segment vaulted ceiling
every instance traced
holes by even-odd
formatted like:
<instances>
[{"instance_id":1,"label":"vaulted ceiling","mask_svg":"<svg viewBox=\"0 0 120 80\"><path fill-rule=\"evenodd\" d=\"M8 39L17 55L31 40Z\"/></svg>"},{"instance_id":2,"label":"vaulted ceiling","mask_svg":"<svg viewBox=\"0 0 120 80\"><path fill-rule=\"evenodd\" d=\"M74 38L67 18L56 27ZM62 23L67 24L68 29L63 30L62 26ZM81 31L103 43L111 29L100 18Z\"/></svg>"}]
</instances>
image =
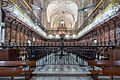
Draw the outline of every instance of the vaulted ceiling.
<instances>
[{"instance_id":1,"label":"vaulted ceiling","mask_svg":"<svg viewBox=\"0 0 120 80\"><path fill-rule=\"evenodd\" d=\"M35 6L37 6L41 7L40 13L38 13L38 16L40 16L40 19L42 24L47 30L48 31L46 35L50 37L51 39L58 38L59 35L58 30L59 28L60 33L66 34L65 35L65 37L71 39L78 39L76 38L80 37L88 32L100 22L105 19L103 19L100 18L102 17L98 15L99 13L105 18L106 14L104 15L102 12L109 12L111 11L112 13L112 10L109 10L110 6L107 7L107 5L111 3L111 7L112 5L115 6L110 2L114 0L33 0ZM96 8L98 13L94 15L89 18L86 23L88 25L84 26L84 29L79 29L90 15L91 15L94 10L96 10ZM103 11L101 12L101 11L97 10L102 8L103 6ZM106 3L106 8L105 6ZM99 7L100 6L102 7ZM61 31L62 30L64 31ZM78 31L79 30L81 31Z\"/></svg>"},{"instance_id":2,"label":"vaulted ceiling","mask_svg":"<svg viewBox=\"0 0 120 80\"><path fill-rule=\"evenodd\" d=\"M77 22L78 12L78 7L76 3L72 1L68 0L65 1L61 0L55 0L51 1L48 5L47 10L47 21L50 22L51 26L50 25L51 29L53 29L57 30L57 28L58 28L61 21L62 20L63 20L65 25L66 25L67 29L70 30L75 29L75 22Z\"/></svg>"},{"instance_id":3,"label":"vaulted ceiling","mask_svg":"<svg viewBox=\"0 0 120 80\"><path fill-rule=\"evenodd\" d=\"M86 7L90 6L94 3L91 2L94 0L34 0L33 3L34 5L40 7L41 9L39 14L38 12L38 16L42 16L40 17L42 25L46 28L48 32L47 31L47 35L55 35L53 36L59 35L58 33L58 29L59 29L61 30L59 34L63 33L68 36L69 35L74 36L72 35L77 35L77 31L79 27L80 27L91 12L92 12L93 8L94 7L87 9L89 10L84 11L86 10L80 10ZM62 22L63 24L63 26L62 26L61 25ZM36 12L38 11L33 11ZM61 28L61 29L59 28L61 27ZM63 29L62 27L63 27L64 27ZM64 30L65 29L67 30Z\"/></svg>"},{"instance_id":4,"label":"vaulted ceiling","mask_svg":"<svg viewBox=\"0 0 120 80\"><path fill-rule=\"evenodd\" d=\"M59 39L61 38L61 34L64 34L64 38L67 39L77 39L79 38L91 30L98 24L102 23L103 21L107 19L111 16L112 17L115 13L115 12L119 10L119 6L118 2L114 2L118 0L114 0L77 0L10 0L11 4L11 5L6 6L3 8L9 11L21 20L22 20L34 30L40 34L42 36L47 39ZM85 22L84 28L80 26ZM93 11L97 9L96 13L93 14L92 12L95 12ZM86 18L90 17L89 18L89 19ZM91 16L92 13L93 15ZM8 0L4 0L6 1ZM116 6L117 4L117 8ZM104 9L101 9L102 8Z\"/></svg>"},{"instance_id":5,"label":"vaulted ceiling","mask_svg":"<svg viewBox=\"0 0 120 80\"><path fill-rule=\"evenodd\" d=\"M82 7L88 6L89 1L93 1L91 0L45 0L43 1L44 5L45 6L43 6L45 10L45 16L46 16L44 20L45 20L45 24L44 25L46 28L47 29L50 31L54 31L55 32L51 32L47 34L56 34L57 29L60 27L61 21L64 21L64 26L62 27L66 27L66 28L68 32L68 34L75 34L77 29L79 28L83 21L83 11L82 13L78 12L78 10L84 8Z\"/></svg>"}]
</instances>

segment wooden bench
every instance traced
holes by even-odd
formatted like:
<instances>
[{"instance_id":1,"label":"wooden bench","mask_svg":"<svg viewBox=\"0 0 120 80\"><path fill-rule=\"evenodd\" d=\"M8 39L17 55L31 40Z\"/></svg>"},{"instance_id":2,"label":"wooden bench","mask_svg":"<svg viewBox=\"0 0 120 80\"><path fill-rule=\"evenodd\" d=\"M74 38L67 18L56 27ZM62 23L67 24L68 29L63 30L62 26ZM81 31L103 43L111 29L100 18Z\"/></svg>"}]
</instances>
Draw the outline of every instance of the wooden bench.
<instances>
[{"instance_id":1,"label":"wooden bench","mask_svg":"<svg viewBox=\"0 0 120 80\"><path fill-rule=\"evenodd\" d=\"M114 68L116 67L112 68L106 68L103 70L92 70L91 73L94 80L99 80L98 77L98 75L109 76L111 76L111 79L113 80L115 78L113 76L120 76L120 68Z\"/></svg>"},{"instance_id":2,"label":"wooden bench","mask_svg":"<svg viewBox=\"0 0 120 80\"><path fill-rule=\"evenodd\" d=\"M108 76L120 76L120 67L118 68L114 67L112 68L107 68L103 70L102 69L102 74Z\"/></svg>"},{"instance_id":3,"label":"wooden bench","mask_svg":"<svg viewBox=\"0 0 120 80\"><path fill-rule=\"evenodd\" d=\"M113 76L120 76L120 61L118 60L116 61L88 61L88 65L92 66L93 68L94 69L90 71L92 75L96 76L100 74L107 76L111 76L111 79L113 80ZM103 68L101 69L103 70L95 70L94 68L95 66ZM100 80L96 78L95 78L94 80Z\"/></svg>"},{"instance_id":4,"label":"wooden bench","mask_svg":"<svg viewBox=\"0 0 120 80\"><path fill-rule=\"evenodd\" d=\"M31 75L34 70L34 69L30 67L35 67L36 63L35 61L0 61L0 68L1 72L0 70L1 75L0 75L2 78L2 75L11 76L13 78L14 75L15 77L15 74L20 74L18 73L23 74L25 75L25 80L29 80L29 79ZM5 70L5 72L2 72L2 70ZM29 68L24 68L24 67L28 67ZM10 71L10 69L11 69L11 70ZM13 75L13 73L14 73L14 74ZM8 74L10 75L7 75Z\"/></svg>"},{"instance_id":5,"label":"wooden bench","mask_svg":"<svg viewBox=\"0 0 120 80\"><path fill-rule=\"evenodd\" d=\"M11 76L11 80L14 80L14 76L17 76L21 74L22 73L22 69L18 68L0 68L0 76L4 77L9 76Z\"/></svg>"},{"instance_id":6,"label":"wooden bench","mask_svg":"<svg viewBox=\"0 0 120 80\"><path fill-rule=\"evenodd\" d=\"M36 62L34 61L0 61L0 67L13 67L26 66L30 66L31 67L36 65Z\"/></svg>"},{"instance_id":7,"label":"wooden bench","mask_svg":"<svg viewBox=\"0 0 120 80\"><path fill-rule=\"evenodd\" d=\"M95 66L98 67L104 68L109 67L120 67L120 60L114 61L106 61L102 60L104 61L88 61L88 65L94 68L93 69L93 71Z\"/></svg>"}]
</instances>

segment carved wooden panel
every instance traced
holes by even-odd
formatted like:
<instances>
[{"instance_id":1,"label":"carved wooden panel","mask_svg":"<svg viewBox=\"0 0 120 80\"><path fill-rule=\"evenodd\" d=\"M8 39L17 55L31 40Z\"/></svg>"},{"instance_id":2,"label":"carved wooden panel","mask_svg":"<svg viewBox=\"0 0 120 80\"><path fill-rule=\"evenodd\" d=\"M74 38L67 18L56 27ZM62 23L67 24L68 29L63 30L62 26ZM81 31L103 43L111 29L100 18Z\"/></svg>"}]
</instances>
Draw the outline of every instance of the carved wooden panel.
<instances>
[{"instance_id":1,"label":"carved wooden panel","mask_svg":"<svg viewBox=\"0 0 120 80\"><path fill-rule=\"evenodd\" d=\"M109 22L110 28L110 37L111 45L115 45L115 30L114 32L115 28L114 30L115 26L113 21L111 21Z\"/></svg>"},{"instance_id":2,"label":"carved wooden panel","mask_svg":"<svg viewBox=\"0 0 120 80\"><path fill-rule=\"evenodd\" d=\"M101 35L100 34L101 37L101 42L103 47L104 45L104 32L103 28L100 29L101 33L100 31Z\"/></svg>"},{"instance_id":3,"label":"carved wooden panel","mask_svg":"<svg viewBox=\"0 0 120 80\"><path fill-rule=\"evenodd\" d=\"M5 24L6 24L5 28L6 26L5 35L5 39L7 43L10 41L11 37L11 26L12 22L14 19L10 17L7 16L5 19Z\"/></svg>"},{"instance_id":4,"label":"carved wooden panel","mask_svg":"<svg viewBox=\"0 0 120 80\"><path fill-rule=\"evenodd\" d=\"M21 41L21 45L23 45L24 41L24 25L22 25L21 32L20 33Z\"/></svg>"},{"instance_id":5,"label":"carved wooden panel","mask_svg":"<svg viewBox=\"0 0 120 80\"><path fill-rule=\"evenodd\" d=\"M28 40L31 40L31 31L32 30L28 29L28 34L27 32L28 38Z\"/></svg>"},{"instance_id":6,"label":"carved wooden panel","mask_svg":"<svg viewBox=\"0 0 120 80\"><path fill-rule=\"evenodd\" d=\"M106 24L105 29L105 37L104 35L106 44L107 46L109 42L109 29Z\"/></svg>"},{"instance_id":7,"label":"carved wooden panel","mask_svg":"<svg viewBox=\"0 0 120 80\"><path fill-rule=\"evenodd\" d=\"M114 39L114 30L112 30L114 29L110 30L110 37L111 45L115 44L113 43Z\"/></svg>"},{"instance_id":8,"label":"carved wooden panel","mask_svg":"<svg viewBox=\"0 0 120 80\"><path fill-rule=\"evenodd\" d=\"M26 27L24 35L25 39L24 43L25 41L25 44L27 44L28 38L28 34L27 36L28 31L28 27L27 29Z\"/></svg>"},{"instance_id":9,"label":"carved wooden panel","mask_svg":"<svg viewBox=\"0 0 120 80\"><path fill-rule=\"evenodd\" d=\"M100 46L100 41L101 43L100 36L100 32L98 28L97 31L97 40L96 38L97 42L97 45Z\"/></svg>"},{"instance_id":10,"label":"carved wooden panel","mask_svg":"<svg viewBox=\"0 0 120 80\"><path fill-rule=\"evenodd\" d=\"M10 27L6 27L5 35L6 33L5 38L8 43L10 39Z\"/></svg>"},{"instance_id":11,"label":"carved wooden panel","mask_svg":"<svg viewBox=\"0 0 120 80\"><path fill-rule=\"evenodd\" d=\"M101 47L102 43L102 35L101 37L102 32L100 28L99 31L100 34L99 37L100 43L99 43Z\"/></svg>"},{"instance_id":12,"label":"carved wooden panel","mask_svg":"<svg viewBox=\"0 0 120 80\"><path fill-rule=\"evenodd\" d=\"M119 47L120 43L120 18L118 17L117 16L114 20L116 21L116 36L117 44Z\"/></svg>"},{"instance_id":13,"label":"carved wooden panel","mask_svg":"<svg viewBox=\"0 0 120 80\"><path fill-rule=\"evenodd\" d=\"M120 25L118 25L116 29L116 36L117 44L119 47L120 43Z\"/></svg>"},{"instance_id":14,"label":"carved wooden panel","mask_svg":"<svg viewBox=\"0 0 120 80\"><path fill-rule=\"evenodd\" d=\"M20 39L20 43L22 46L22 35L23 25L21 25L20 34L19 32Z\"/></svg>"},{"instance_id":15,"label":"carved wooden panel","mask_svg":"<svg viewBox=\"0 0 120 80\"><path fill-rule=\"evenodd\" d=\"M23 40L22 38L23 42L24 44L26 40L25 39L25 35L26 27L25 29L26 26L24 24L23 31Z\"/></svg>"},{"instance_id":16,"label":"carved wooden panel","mask_svg":"<svg viewBox=\"0 0 120 80\"><path fill-rule=\"evenodd\" d=\"M18 24L17 33L17 42L19 46L20 44L20 34L22 25L20 24Z\"/></svg>"},{"instance_id":17,"label":"carved wooden panel","mask_svg":"<svg viewBox=\"0 0 120 80\"><path fill-rule=\"evenodd\" d=\"M16 35L17 33L16 29L18 24L20 24L16 21L14 21L12 22L11 33L11 42L14 43L15 43L16 39Z\"/></svg>"}]
</instances>

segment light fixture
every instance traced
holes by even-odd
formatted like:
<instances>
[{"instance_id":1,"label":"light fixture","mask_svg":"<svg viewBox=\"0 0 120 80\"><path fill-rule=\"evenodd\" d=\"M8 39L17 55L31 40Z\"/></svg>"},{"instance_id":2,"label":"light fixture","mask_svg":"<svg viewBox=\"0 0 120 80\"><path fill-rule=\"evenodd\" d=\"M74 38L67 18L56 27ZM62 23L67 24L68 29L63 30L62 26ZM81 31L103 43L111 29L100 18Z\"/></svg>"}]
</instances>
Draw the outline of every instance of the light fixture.
<instances>
[{"instance_id":1,"label":"light fixture","mask_svg":"<svg viewBox=\"0 0 120 80\"><path fill-rule=\"evenodd\" d=\"M73 33L72 37L75 38L78 36L74 34Z\"/></svg>"},{"instance_id":2,"label":"light fixture","mask_svg":"<svg viewBox=\"0 0 120 80\"><path fill-rule=\"evenodd\" d=\"M28 43L31 43L30 39L29 41L28 39Z\"/></svg>"},{"instance_id":3,"label":"light fixture","mask_svg":"<svg viewBox=\"0 0 120 80\"><path fill-rule=\"evenodd\" d=\"M64 24L64 20L61 20L60 23L63 24Z\"/></svg>"},{"instance_id":4,"label":"light fixture","mask_svg":"<svg viewBox=\"0 0 120 80\"><path fill-rule=\"evenodd\" d=\"M59 38L60 38L60 36L58 34L54 37Z\"/></svg>"},{"instance_id":5,"label":"light fixture","mask_svg":"<svg viewBox=\"0 0 120 80\"><path fill-rule=\"evenodd\" d=\"M94 43L98 43L97 42L96 38L95 40L93 40Z\"/></svg>"},{"instance_id":6,"label":"light fixture","mask_svg":"<svg viewBox=\"0 0 120 80\"><path fill-rule=\"evenodd\" d=\"M33 42L35 42L35 37L33 37Z\"/></svg>"},{"instance_id":7,"label":"light fixture","mask_svg":"<svg viewBox=\"0 0 120 80\"><path fill-rule=\"evenodd\" d=\"M67 34L67 35L64 36L67 38L71 37Z\"/></svg>"},{"instance_id":8,"label":"light fixture","mask_svg":"<svg viewBox=\"0 0 120 80\"><path fill-rule=\"evenodd\" d=\"M29 46L31 45L31 41L29 39L27 42Z\"/></svg>"},{"instance_id":9,"label":"light fixture","mask_svg":"<svg viewBox=\"0 0 120 80\"><path fill-rule=\"evenodd\" d=\"M50 33L49 38L52 39L53 37L52 33L51 35Z\"/></svg>"}]
</instances>

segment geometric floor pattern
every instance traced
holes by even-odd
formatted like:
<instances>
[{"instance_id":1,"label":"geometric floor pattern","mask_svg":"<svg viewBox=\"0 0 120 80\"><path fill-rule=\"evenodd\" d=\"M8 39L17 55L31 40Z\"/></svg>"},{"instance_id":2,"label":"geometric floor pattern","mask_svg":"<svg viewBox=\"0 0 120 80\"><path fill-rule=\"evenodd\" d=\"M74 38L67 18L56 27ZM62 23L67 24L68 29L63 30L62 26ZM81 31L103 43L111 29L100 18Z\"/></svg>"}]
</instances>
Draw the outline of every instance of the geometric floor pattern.
<instances>
[{"instance_id":1,"label":"geometric floor pattern","mask_svg":"<svg viewBox=\"0 0 120 80\"><path fill-rule=\"evenodd\" d=\"M77 65L46 65L43 67L37 67L33 73L57 73L55 72L64 73L83 73L90 74L90 73L87 67L81 67Z\"/></svg>"},{"instance_id":2,"label":"geometric floor pattern","mask_svg":"<svg viewBox=\"0 0 120 80\"><path fill-rule=\"evenodd\" d=\"M32 79L30 80L94 80L90 78L92 77L35 77Z\"/></svg>"},{"instance_id":3,"label":"geometric floor pattern","mask_svg":"<svg viewBox=\"0 0 120 80\"><path fill-rule=\"evenodd\" d=\"M34 72L33 73L33 74L37 74L37 76L35 76L30 80L94 80L89 76L87 75L90 74L89 69L89 67L84 67L78 66L80 65L76 63L79 63L75 61L77 60L72 58L75 56L71 55L70 54L69 58L66 56L62 57L62 59L58 59L60 58L54 56L53 54L51 58L53 59L48 60L44 66L45 67L38 66ZM76 75L76 74L80 75L84 74L84 76L64 76L60 74L62 74L66 75L64 74ZM100 80L110 80L110 78L108 78L100 77ZM45 76L47 75L43 76L38 76L41 74L48 74L46 75L54 74L51 76ZM116 80L120 80L120 78L115 78L117 79L113 79ZM67 65L60 65L62 64L69 64ZM47 64L49 63L52 63L52 65ZM69 65L71 64L76 64L74 65ZM39 61L38 62L39 64Z\"/></svg>"},{"instance_id":4,"label":"geometric floor pattern","mask_svg":"<svg viewBox=\"0 0 120 80\"><path fill-rule=\"evenodd\" d=\"M89 68L84 67L80 67L75 60L75 59L72 58L72 56L68 58L68 56L61 57L63 58L61 59L57 58L59 57L52 56L52 58L49 62L49 60L45 63L47 64L43 66L45 67L38 66L33 73L33 74L37 74L37 76L35 76L30 80L94 80L89 76L86 74L90 74L89 70L86 70ZM45 74L49 75L52 74L52 76L42 76L39 74ZM60 65L62 64L69 64L67 65ZM49 65L49 63L52 63L52 65ZM75 65L69 65L71 64L77 64ZM80 76L78 76L74 76L74 75L78 75ZM81 76L79 75L81 75L85 75L83 76ZM72 76L68 76L69 75L72 75ZM66 76L64 75L68 75ZM39 64L39 61L38 62ZM58 65L55 65L56 64Z\"/></svg>"}]
</instances>

